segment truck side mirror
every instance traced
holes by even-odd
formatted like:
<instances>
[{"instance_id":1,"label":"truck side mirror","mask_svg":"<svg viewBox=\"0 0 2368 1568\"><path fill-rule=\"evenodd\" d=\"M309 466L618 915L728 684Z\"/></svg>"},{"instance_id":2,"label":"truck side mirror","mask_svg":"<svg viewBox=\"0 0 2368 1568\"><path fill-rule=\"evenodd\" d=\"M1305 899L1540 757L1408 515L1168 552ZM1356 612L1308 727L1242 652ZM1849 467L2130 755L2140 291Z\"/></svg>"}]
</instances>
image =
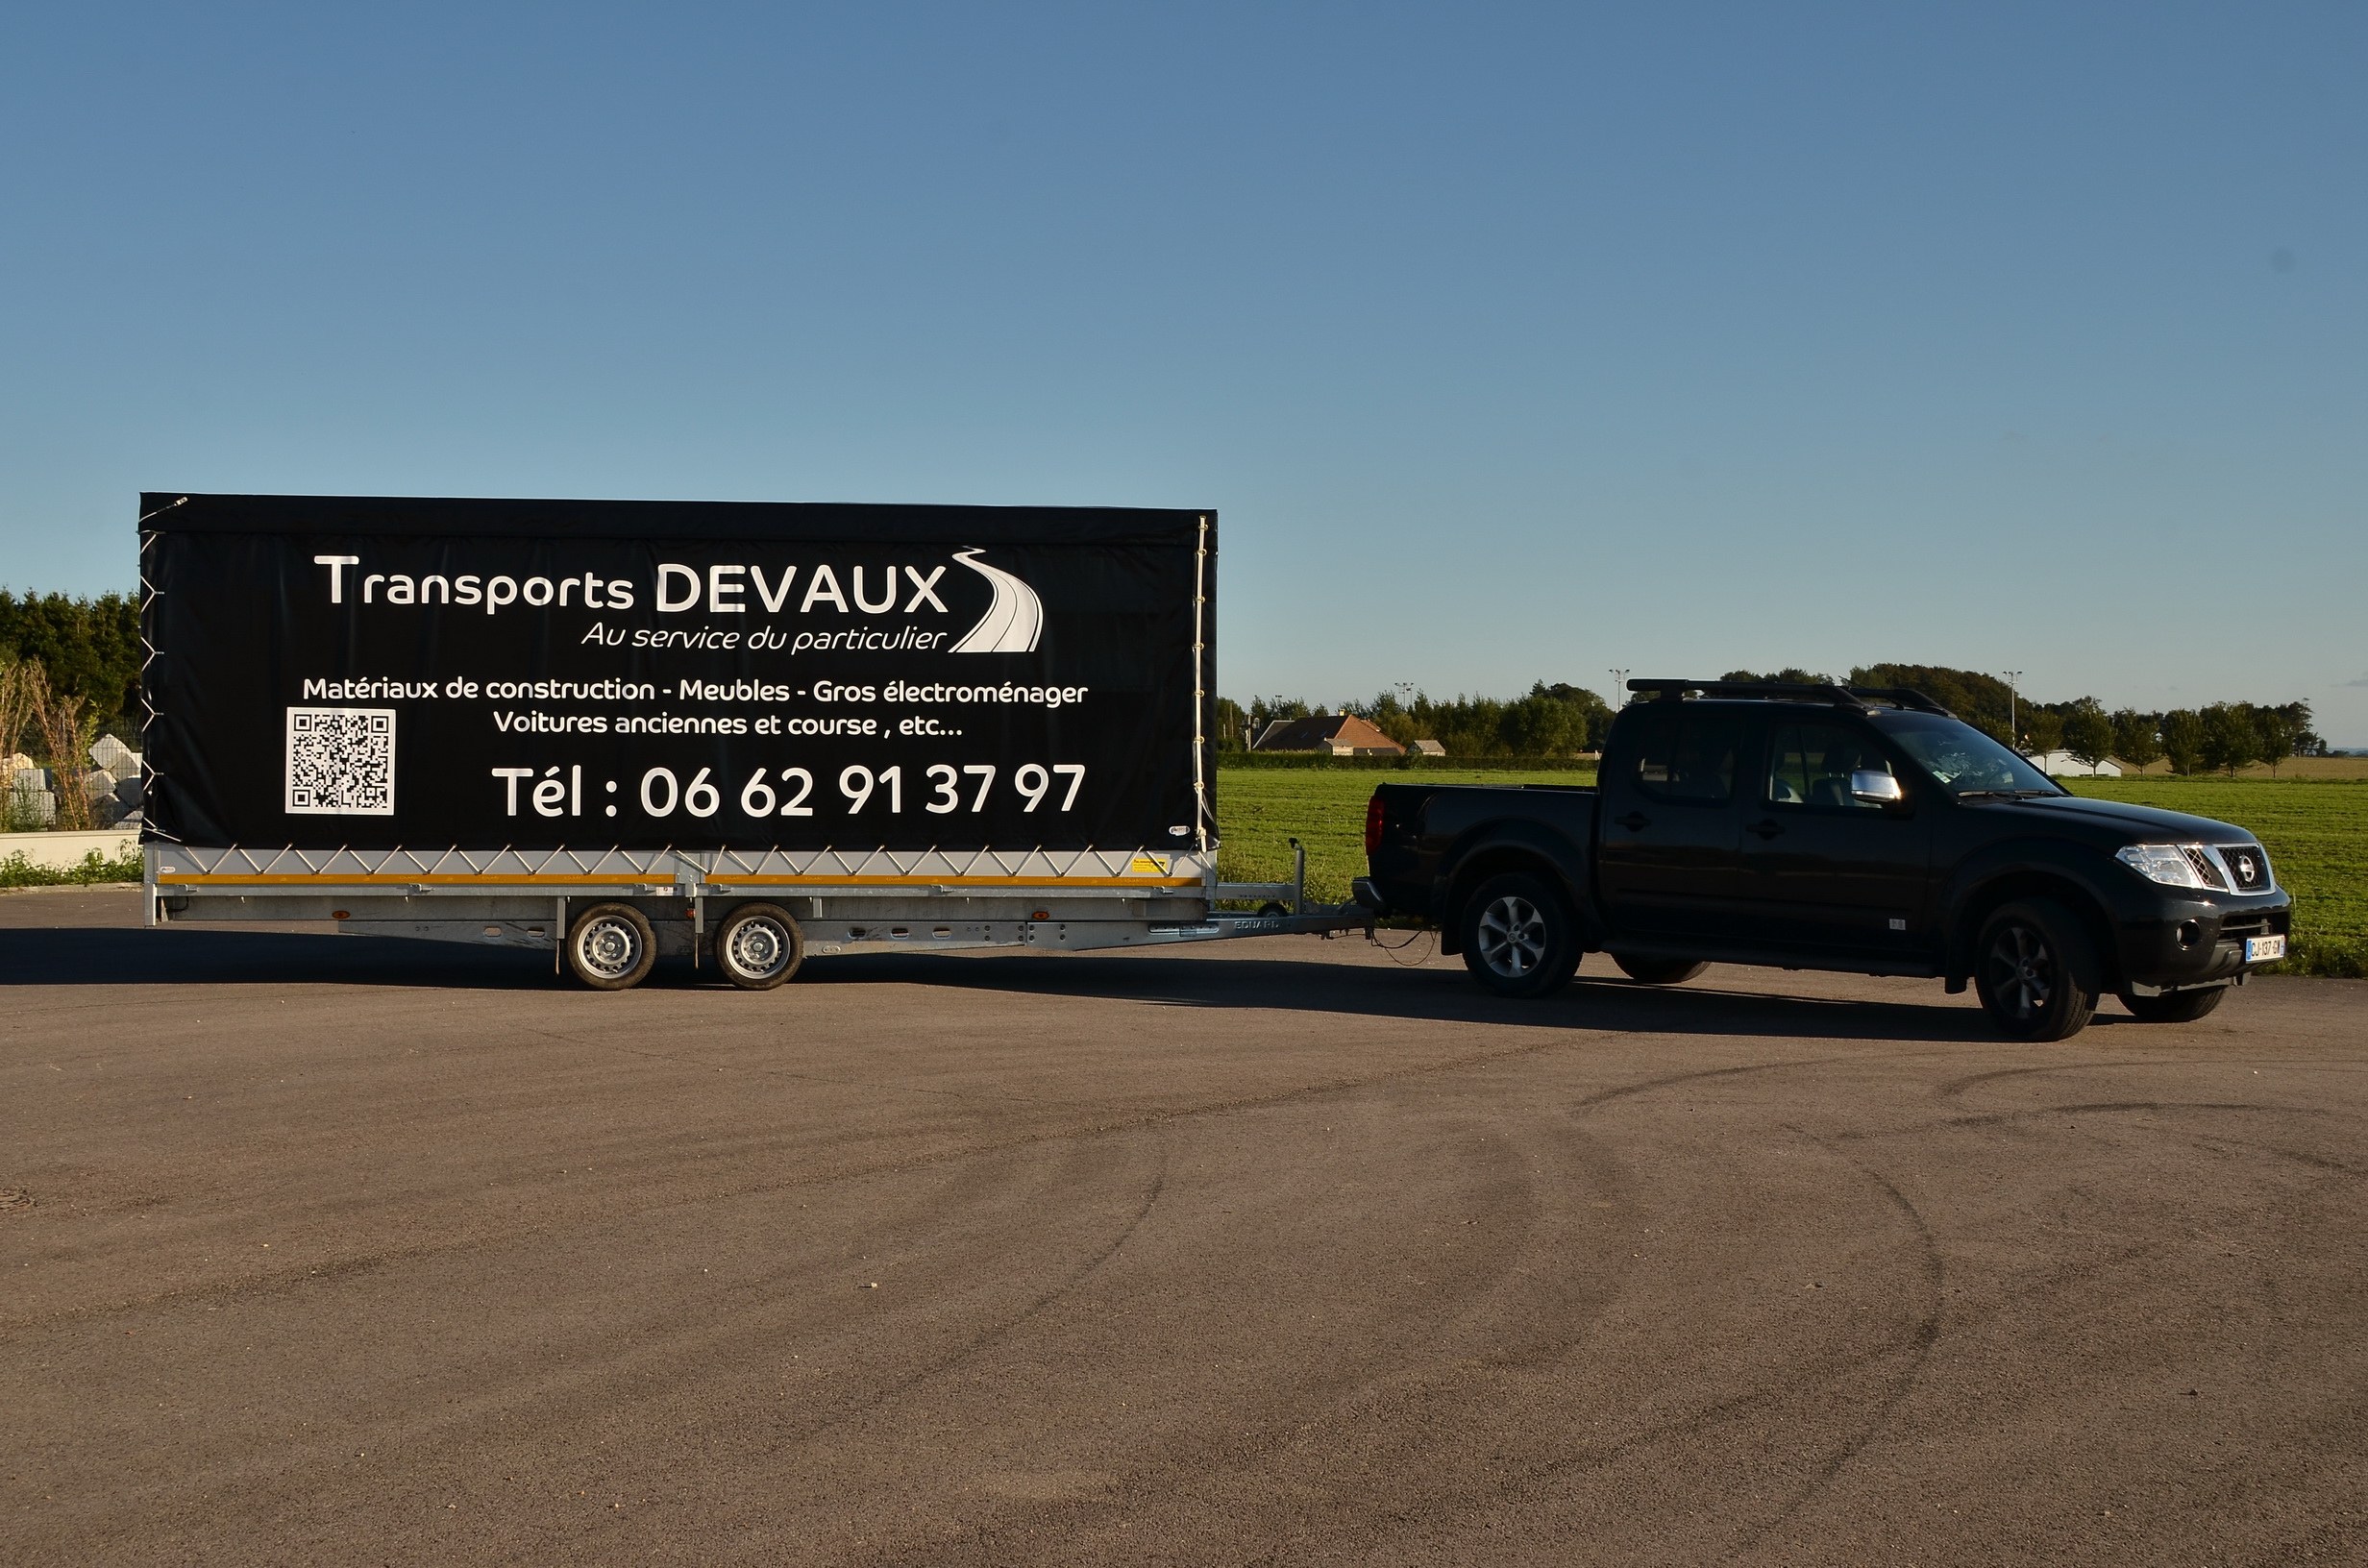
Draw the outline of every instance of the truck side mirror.
<instances>
[{"instance_id":1,"label":"truck side mirror","mask_svg":"<svg viewBox=\"0 0 2368 1568\"><path fill-rule=\"evenodd\" d=\"M1876 770L1857 770L1850 774L1850 788L1853 798L1859 802L1879 806L1895 805L1904 801L1904 791L1897 777L1887 772Z\"/></svg>"}]
</instances>

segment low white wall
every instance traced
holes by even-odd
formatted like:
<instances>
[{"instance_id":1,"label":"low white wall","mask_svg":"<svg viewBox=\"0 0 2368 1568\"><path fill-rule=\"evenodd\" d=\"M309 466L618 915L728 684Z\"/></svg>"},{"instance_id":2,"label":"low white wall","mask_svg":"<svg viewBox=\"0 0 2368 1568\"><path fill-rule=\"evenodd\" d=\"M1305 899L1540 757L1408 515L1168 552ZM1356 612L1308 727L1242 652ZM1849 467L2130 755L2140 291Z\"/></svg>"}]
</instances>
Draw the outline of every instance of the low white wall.
<instances>
[{"instance_id":1,"label":"low white wall","mask_svg":"<svg viewBox=\"0 0 2368 1568\"><path fill-rule=\"evenodd\" d=\"M137 849L138 832L119 830L93 831L47 831L0 834L0 863L20 852L31 865L63 869L79 865L94 849L107 859L115 859Z\"/></svg>"}]
</instances>

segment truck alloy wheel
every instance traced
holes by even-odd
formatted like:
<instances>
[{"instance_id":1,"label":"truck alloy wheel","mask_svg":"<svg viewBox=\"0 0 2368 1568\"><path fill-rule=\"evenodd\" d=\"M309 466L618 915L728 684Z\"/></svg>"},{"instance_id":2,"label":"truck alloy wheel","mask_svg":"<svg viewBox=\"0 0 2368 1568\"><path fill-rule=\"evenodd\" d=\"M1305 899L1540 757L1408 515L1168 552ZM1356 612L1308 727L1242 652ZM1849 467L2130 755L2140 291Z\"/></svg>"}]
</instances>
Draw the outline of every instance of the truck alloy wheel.
<instances>
[{"instance_id":1,"label":"truck alloy wheel","mask_svg":"<svg viewBox=\"0 0 2368 1568\"><path fill-rule=\"evenodd\" d=\"M2141 996L2124 992L2120 998L2124 1007L2138 1020L2153 1023L2196 1021L2217 1008L2230 988L2220 986L2173 992L2152 996Z\"/></svg>"},{"instance_id":2,"label":"truck alloy wheel","mask_svg":"<svg viewBox=\"0 0 2368 1568\"><path fill-rule=\"evenodd\" d=\"M2010 1038L2037 1041L2061 1041L2076 1034L2088 1023L2100 997L2098 968L2091 942L2071 914L2052 900L2037 899L2006 904L1989 917L1977 943L1975 982L1980 1001L1995 1025Z\"/></svg>"},{"instance_id":3,"label":"truck alloy wheel","mask_svg":"<svg viewBox=\"0 0 2368 1568\"><path fill-rule=\"evenodd\" d=\"M795 919L777 905L759 903L737 906L717 928L713 948L719 966L733 984L748 990L771 990L783 984L798 971L803 957L802 932Z\"/></svg>"},{"instance_id":4,"label":"truck alloy wheel","mask_svg":"<svg viewBox=\"0 0 2368 1568\"><path fill-rule=\"evenodd\" d=\"M573 921L566 939L566 959L577 978L589 987L602 990L625 990L639 984L649 973L655 960L655 935L647 918L630 904L604 903L587 908Z\"/></svg>"},{"instance_id":5,"label":"truck alloy wheel","mask_svg":"<svg viewBox=\"0 0 2368 1568\"><path fill-rule=\"evenodd\" d=\"M1524 998L1546 995L1564 985L1576 969L1579 954L1575 918L1561 895L1534 876L1517 873L1490 878L1467 903L1462 945L1467 967L1481 983L1501 995Z\"/></svg>"}]
</instances>

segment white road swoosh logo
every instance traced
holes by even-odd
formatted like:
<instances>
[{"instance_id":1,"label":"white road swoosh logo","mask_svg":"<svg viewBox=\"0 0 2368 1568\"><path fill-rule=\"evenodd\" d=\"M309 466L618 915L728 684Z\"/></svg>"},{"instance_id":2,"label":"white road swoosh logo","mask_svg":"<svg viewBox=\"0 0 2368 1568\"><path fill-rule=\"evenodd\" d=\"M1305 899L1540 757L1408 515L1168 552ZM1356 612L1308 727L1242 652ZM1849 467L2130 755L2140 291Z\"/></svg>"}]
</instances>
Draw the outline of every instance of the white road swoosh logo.
<instances>
[{"instance_id":1,"label":"white road swoosh logo","mask_svg":"<svg viewBox=\"0 0 2368 1568\"><path fill-rule=\"evenodd\" d=\"M1045 617L1041 601L1027 583L1006 572L982 564L974 558L982 552L975 548L955 552L954 558L964 566L987 578L993 588L993 601L978 623L950 650L956 653L999 653L1035 651Z\"/></svg>"}]
</instances>

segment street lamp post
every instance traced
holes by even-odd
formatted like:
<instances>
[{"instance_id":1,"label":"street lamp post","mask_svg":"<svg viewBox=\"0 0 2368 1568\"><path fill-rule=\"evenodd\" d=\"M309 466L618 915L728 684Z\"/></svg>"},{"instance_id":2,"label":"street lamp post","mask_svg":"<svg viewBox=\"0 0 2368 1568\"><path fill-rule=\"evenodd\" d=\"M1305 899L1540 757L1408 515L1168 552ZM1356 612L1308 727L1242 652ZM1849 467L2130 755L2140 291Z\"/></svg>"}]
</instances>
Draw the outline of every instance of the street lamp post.
<instances>
[{"instance_id":1,"label":"street lamp post","mask_svg":"<svg viewBox=\"0 0 2368 1568\"><path fill-rule=\"evenodd\" d=\"M1607 672L1614 676L1613 698L1615 707L1624 705L1627 699L1626 683L1630 671L1626 669L1611 669Z\"/></svg>"},{"instance_id":2,"label":"street lamp post","mask_svg":"<svg viewBox=\"0 0 2368 1568\"><path fill-rule=\"evenodd\" d=\"M2019 753L2021 738L2019 730L2017 684L2023 671L2010 671L2003 674L2010 687L2010 745Z\"/></svg>"}]
</instances>

